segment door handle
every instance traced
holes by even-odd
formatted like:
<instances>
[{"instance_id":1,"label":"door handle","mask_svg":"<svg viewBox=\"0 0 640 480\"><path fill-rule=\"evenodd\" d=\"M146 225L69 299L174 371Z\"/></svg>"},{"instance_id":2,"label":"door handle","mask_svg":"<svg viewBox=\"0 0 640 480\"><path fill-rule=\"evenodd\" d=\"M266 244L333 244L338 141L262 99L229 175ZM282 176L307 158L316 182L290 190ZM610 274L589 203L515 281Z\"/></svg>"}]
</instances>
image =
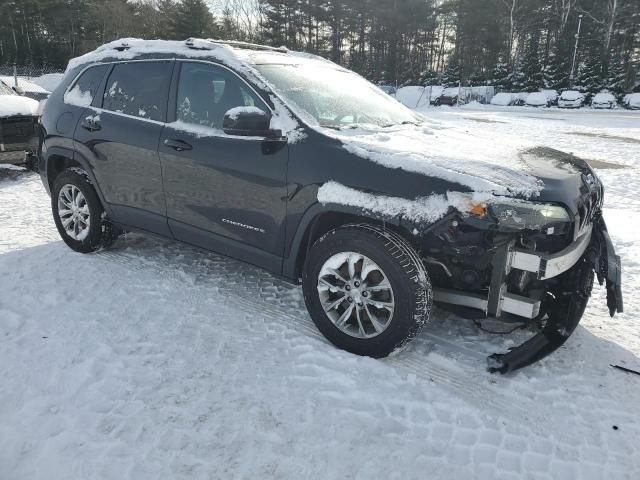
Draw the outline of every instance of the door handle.
<instances>
[{"instance_id":1,"label":"door handle","mask_svg":"<svg viewBox=\"0 0 640 480\"><path fill-rule=\"evenodd\" d=\"M166 146L180 152L181 151L192 150L192 145L182 140L176 139L165 139L163 143Z\"/></svg>"},{"instance_id":2,"label":"door handle","mask_svg":"<svg viewBox=\"0 0 640 480\"><path fill-rule=\"evenodd\" d=\"M81 123L81 127L91 132L97 131L101 129L101 125L99 123L92 119L84 119Z\"/></svg>"}]
</instances>

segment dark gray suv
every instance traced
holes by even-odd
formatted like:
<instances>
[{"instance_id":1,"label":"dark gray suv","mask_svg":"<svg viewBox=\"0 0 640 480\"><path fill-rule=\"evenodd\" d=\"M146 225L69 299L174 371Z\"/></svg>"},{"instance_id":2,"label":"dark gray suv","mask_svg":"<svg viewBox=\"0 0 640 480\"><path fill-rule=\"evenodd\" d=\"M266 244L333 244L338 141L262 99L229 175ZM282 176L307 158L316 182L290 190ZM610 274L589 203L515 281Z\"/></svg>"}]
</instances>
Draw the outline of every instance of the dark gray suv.
<instances>
[{"instance_id":1,"label":"dark gray suv","mask_svg":"<svg viewBox=\"0 0 640 480\"><path fill-rule=\"evenodd\" d=\"M64 81L50 97L42 117L43 132L39 165L44 185L51 194L53 217L62 238L74 251L93 252L109 245L122 230L139 230L181 241L257 265L302 286L308 309L317 327L333 344L360 355L383 357L404 346L428 321L433 301L467 318L497 317L504 321L539 326L539 333L517 348L490 357L490 370L505 372L527 365L559 347L577 326L586 306L595 276L606 285L610 312L622 311L619 264L601 214L604 188L593 170L582 160L555 150L489 142L472 144L472 139L414 113L354 73L313 55L242 43L190 39L184 42L130 40L113 42L70 62Z\"/></svg>"}]
</instances>

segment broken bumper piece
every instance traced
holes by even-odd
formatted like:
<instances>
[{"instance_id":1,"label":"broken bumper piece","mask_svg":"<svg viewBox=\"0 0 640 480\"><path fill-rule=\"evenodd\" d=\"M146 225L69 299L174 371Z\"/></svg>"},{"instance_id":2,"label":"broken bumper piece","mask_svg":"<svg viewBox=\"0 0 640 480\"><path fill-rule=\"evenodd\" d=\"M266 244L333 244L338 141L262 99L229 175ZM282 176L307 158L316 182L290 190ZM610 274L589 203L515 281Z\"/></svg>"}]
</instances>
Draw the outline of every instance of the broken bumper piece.
<instances>
[{"instance_id":1,"label":"broken bumper piece","mask_svg":"<svg viewBox=\"0 0 640 480\"><path fill-rule=\"evenodd\" d=\"M492 265L491 285L487 296L450 290L434 290L434 300L481 310L486 314L499 318L504 312L530 319L542 318L544 326L540 332L527 341L505 353L495 353L488 358L490 372L506 373L534 363L559 348L574 331L582 317L590 296L595 274L600 284L606 283L608 308L611 316L623 310L621 287L621 264L608 234L604 220L599 214L589 226L582 231L580 237L565 249L554 254L531 252L514 249L512 244L505 245L496 253ZM552 293L542 300L538 300L507 292L506 276L514 269L529 272L539 280L555 279Z\"/></svg>"},{"instance_id":2,"label":"broken bumper piece","mask_svg":"<svg viewBox=\"0 0 640 480\"><path fill-rule=\"evenodd\" d=\"M573 253L568 252L563 258L550 259L552 263L546 263L547 269L540 269L538 275L545 279L550 265L553 272L567 273L561 283L561 295L554 299L552 306L547 311L548 316L544 328L532 338L505 354L493 354L488 359L490 372L506 373L534 363L562 346L575 329L582 317L590 296L593 283L594 273L600 284L606 283L608 308L611 316L623 312L623 302L621 288L621 264L620 257L616 255L603 218L599 215L594 221L587 246L583 249L584 242L579 240L572 245ZM571 261L581 249L581 254L572 266Z\"/></svg>"}]
</instances>

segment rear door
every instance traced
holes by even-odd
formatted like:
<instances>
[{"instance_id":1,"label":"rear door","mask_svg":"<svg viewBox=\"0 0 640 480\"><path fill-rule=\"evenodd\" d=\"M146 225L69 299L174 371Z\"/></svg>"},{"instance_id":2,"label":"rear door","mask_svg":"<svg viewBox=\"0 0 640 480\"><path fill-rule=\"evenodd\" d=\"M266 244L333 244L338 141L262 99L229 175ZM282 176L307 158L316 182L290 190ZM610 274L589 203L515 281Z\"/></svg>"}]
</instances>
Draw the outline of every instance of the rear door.
<instances>
[{"instance_id":1,"label":"rear door","mask_svg":"<svg viewBox=\"0 0 640 480\"><path fill-rule=\"evenodd\" d=\"M160 234L169 235L166 219L166 206L164 198L161 167L157 149L167 112L167 100L174 60L155 61L136 61L113 64L106 80L101 99L94 103L95 109L88 109L76 128L75 138L78 150L89 158L105 199L109 203L115 220L122 223Z\"/></svg>"},{"instance_id":2,"label":"rear door","mask_svg":"<svg viewBox=\"0 0 640 480\"><path fill-rule=\"evenodd\" d=\"M227 135L222 130L222 121L225 113L232 108L242 106L254 106L270 114L270 109L248 84L232 71L222 66L207 63L178 60L171 98L170 121L163 132L159 148L163 169L169 223L176 238L233 256L275 271L280 269L283 246L287 193L286 178L289 147L284 143L279 145L262 138Z\"/></svg>"}]
</instances>

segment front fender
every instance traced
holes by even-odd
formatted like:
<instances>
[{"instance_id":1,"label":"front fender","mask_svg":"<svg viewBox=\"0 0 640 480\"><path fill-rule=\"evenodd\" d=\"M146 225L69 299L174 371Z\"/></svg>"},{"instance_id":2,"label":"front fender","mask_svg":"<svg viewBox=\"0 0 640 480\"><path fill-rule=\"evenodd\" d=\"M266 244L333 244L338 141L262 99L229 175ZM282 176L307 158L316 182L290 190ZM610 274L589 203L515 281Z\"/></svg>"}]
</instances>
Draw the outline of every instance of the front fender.
<instances>
[{"instance_id":1,"label":"front fender","mask_svg":"<svg viewBox=\"0 0 640 480\"><path fill-rule=\"evenodd\" d=\"M297 225L294 235L287 249L288 253L283 260L283 264L282 275L289 280L295 282L297 281L297 260L302 250L310 246L307 240L309 237L307 233L311 234L318 220L325 214L343 214L352 218L356 217L362 220L377 223L389 224L409 232L413 229L414 223L400 217L387 217L367 210L362 208L333 203L329 203L323 204L317 201L305 211Z\"/></svg>"}]
</instances>

